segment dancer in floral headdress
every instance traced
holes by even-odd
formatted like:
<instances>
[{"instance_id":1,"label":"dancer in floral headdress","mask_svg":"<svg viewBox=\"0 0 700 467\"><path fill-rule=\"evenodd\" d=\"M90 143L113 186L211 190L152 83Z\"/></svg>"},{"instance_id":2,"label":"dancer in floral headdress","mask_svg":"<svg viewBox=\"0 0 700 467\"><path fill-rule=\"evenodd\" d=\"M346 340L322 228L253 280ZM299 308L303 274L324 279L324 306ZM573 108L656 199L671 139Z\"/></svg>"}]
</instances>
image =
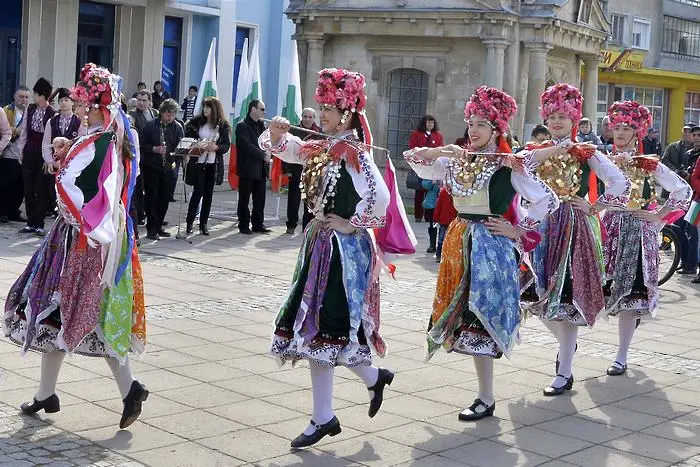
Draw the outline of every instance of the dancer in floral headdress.
<instances>
[{"instance_id":1,"label":"dancer in floral headdress","mask_svg":"<svg viewBox=\"0 0 700 467\"><path fill-rule=\"evenodd\" d=\"M479 382L479 393L474 403L459 414L459 420L472 421L493 415L495 404L493 385L493 359L509 355L516 341L521 320L519 270L519 261L524 249L530 250L539 239L535 229L540 221L557 209L559 203L553 192L527 169L523 159L513 155L505 137L509 130L508 123L517 110L515 99L500 90L483 86L475 91L466 105L465 114L471 145L466 149L453 145L433 149L417 148L405 152L404 157L420 177L429 180L445 180L459 215L450 225L444 241L436 291L428 332L428 360L442 347L448 352L455 352L473 356ZM514 225L503 217L518 204L516 194L530 201L526 216Z\"/></svg>"},{"instance_id":2,"label":"dancer in floral headdress","mask_svg":"<svg viewBox=\"0 0 700 467\"><path fill-rule=\"evenodd\" d=\"M625 206L629 197L630 181L605 155L598 153L593 145L575 143L576 127L582 116L583 99L578 89L568 84L561 83L548 88L541 96L541 112L553 139L541 145L527 145L529 165L555 192L562 203L556 213L540 226L543 240L533 252L533 265L536 277L536 291L539 301L528 305L533 313L537 314L559 341L559 351L556 363L556 376L550 385L543 390L545 396L557 396L572 388L574 378L572 372L573 357L577 346L578 326L591 326L605 309L605 299L603 293L603 266L600 225L596 214L605 208ZM606 186L605 194L595 199L596 180L589 184L592 169Z\"/></svg>"},{"instance_id":3,"label":"dancer in floral headdress","mask_svg":"<svg viewBox=\"0 0 700 467\"><path fill-rule=\"evenodd\" d=\"M32 402L22 404L21 411L29 415L44 410L47 414L61 410L55 387L65 353L104 357L113 373L124 402L120 427L125 428L135 421L149 392L131 374L127 352L143 353L145 344L145 311L141 270L133 233L134 226L128 212L138 169L138 143L118 100L121 78L89 62L82 70L78 83L71 90L71 98L83 108L87 134L72 141L57 137L53 143L59 166L56 183L60 215L22 274L12 287L5 303L4 333L25 352L31 350L42 352L40 384Z\"/></svg>"},{"instance_id":4,"label":"dancer in floral headdress","mask_svg":"<svg viewBox=\"0 0 700 467\"><path fill-rule=\"evenodd\" d=\"M368 388L370 396L369 416L374 417L382 404L385 385L390 384L395 376L391 371L372 366L372 352L384 357L387 348L379 332L379 291L377 253L369 230L385 226L387 208L392 207L390 192L364 143L371 144L371 134L364 113L366 103L364 75L343 69L325 69L320 72L315 98L320 107L320 121L324 133L334 135L333 139L317 141L304 141L288 133L289 122L281 117L274 118L269 128L259 139L260 146L286 162L305 165L302 177L302 197L315 218L306 229L290 293L275 321L271 352L283 365L287 361L309 360L313 393L313 411L311 423L291 444L294 448L311 446L327 435L334 436L340 433L341 426L333 411L333 380L335 366L345 366L362 379Z\"/></svg>"},{"instance_id":5,"label":"dancer in floral headdress","mask_svg":"<svg viewBox=\"0 0 700 467\"><path fill-rule=\"evenodd\" d=\"M658 284L658 232L664 224L673 222L682 216L689 206L692 191L685 181L659 161L658 157L642 155L642 140L647 133L652 123L651 113L648 108L634 101L615 102L609 109L608 114L614 137L615 151L609 156L632 181L632 189L626 211L611 211L604 213L603 222L608 234L604 244L607 308L609 316L618 316L619 338L619 348L614 362L607 370L607 374L613 376L624 374L627 369L627 355L638 320L642 317L655 315L659 297ZM656 184L670 193L663 207L657 204Z\"/></svg>"}]
</instances>

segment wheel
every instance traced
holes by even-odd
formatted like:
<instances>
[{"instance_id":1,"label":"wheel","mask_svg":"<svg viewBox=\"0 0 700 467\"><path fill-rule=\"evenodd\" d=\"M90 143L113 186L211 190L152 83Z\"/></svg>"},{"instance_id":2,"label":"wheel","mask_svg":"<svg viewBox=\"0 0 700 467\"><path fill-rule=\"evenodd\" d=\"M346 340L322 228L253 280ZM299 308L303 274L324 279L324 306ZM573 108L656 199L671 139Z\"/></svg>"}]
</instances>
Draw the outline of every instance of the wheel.
<instances>
[{"instance_id":1,"label":"wheel","mask_svg":"<svg viewBox=\"0 0 700 467\"><path fill-rule=\"evenodd\" d=\"M668 281L674 274L680 262L681 251L679 238L670 226L664 226L659 235L659 286Z\"/></svg>"}]
</instances>

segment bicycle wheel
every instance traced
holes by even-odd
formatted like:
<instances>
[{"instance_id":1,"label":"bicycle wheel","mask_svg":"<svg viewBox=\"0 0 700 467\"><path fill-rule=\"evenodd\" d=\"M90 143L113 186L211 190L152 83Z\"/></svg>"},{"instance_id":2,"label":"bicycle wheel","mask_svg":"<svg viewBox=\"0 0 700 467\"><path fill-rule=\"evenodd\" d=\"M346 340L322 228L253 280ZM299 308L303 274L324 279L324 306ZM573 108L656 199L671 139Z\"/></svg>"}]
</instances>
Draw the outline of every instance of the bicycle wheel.
<instances>
[{"instance_id":1,"label":"bicycle wheel","mask_svg":"<svg viewBox=\"0 0 700 467\"><path fill-rule=\"evenodd\" d=\"M674 274L679 264L681 251L680 246L680 240L674 231L668 226L664 226L659 234L659 286L668 281Z\"/></svg>"}]
</instances>

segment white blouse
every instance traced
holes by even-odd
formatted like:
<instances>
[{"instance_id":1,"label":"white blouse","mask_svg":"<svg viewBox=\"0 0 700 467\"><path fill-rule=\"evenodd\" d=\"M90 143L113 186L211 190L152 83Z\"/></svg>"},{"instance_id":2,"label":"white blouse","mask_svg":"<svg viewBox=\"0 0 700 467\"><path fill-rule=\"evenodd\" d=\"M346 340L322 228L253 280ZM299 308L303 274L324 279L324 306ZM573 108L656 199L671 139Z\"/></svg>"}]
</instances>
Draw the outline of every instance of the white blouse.
<instances>
[{"instance_id":1,"label":"white blouse","mask_svg":"<svg viewBox=\"0 0 700 467\"><path fill-rule=\"evenodd\" d=\"M203 125L199 130L199 138L203 140L213 141L215 144L218 139L219 135L215 128L208 125ZM216 151L210 151L198 157L197 163L201 164L205 163L207 164L211 164L215 163Z\"/></svg>"}]
</instances>

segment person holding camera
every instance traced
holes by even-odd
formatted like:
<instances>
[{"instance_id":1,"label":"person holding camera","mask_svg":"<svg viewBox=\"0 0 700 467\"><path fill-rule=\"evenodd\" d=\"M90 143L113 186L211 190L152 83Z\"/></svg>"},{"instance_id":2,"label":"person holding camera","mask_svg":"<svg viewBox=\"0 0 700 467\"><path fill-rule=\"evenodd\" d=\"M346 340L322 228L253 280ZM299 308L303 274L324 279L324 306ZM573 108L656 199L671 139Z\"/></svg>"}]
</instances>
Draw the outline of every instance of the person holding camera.
<instances>
[{"instance_id":1,"label":"person holding camera","mask_svg":"<svg viewBox=\"0 0 700 467\"><path fill-rule=\"evenodd\" d=\"M199 220L199 230L202 235L210 235L207 226L213 197L214 185L223 183L223 156L230 150L230 128L225 116L222 104L216 97L207 97L204 101L201 114L189 120L185 130L185 136L200 139L200 146L203 150L199 157L191 157L186 168L186 183L193 186L194 190L190 199L186 221L187 234L193 233L193 224L201 201L201 208Z\"/></svg>"}]
</instances>

